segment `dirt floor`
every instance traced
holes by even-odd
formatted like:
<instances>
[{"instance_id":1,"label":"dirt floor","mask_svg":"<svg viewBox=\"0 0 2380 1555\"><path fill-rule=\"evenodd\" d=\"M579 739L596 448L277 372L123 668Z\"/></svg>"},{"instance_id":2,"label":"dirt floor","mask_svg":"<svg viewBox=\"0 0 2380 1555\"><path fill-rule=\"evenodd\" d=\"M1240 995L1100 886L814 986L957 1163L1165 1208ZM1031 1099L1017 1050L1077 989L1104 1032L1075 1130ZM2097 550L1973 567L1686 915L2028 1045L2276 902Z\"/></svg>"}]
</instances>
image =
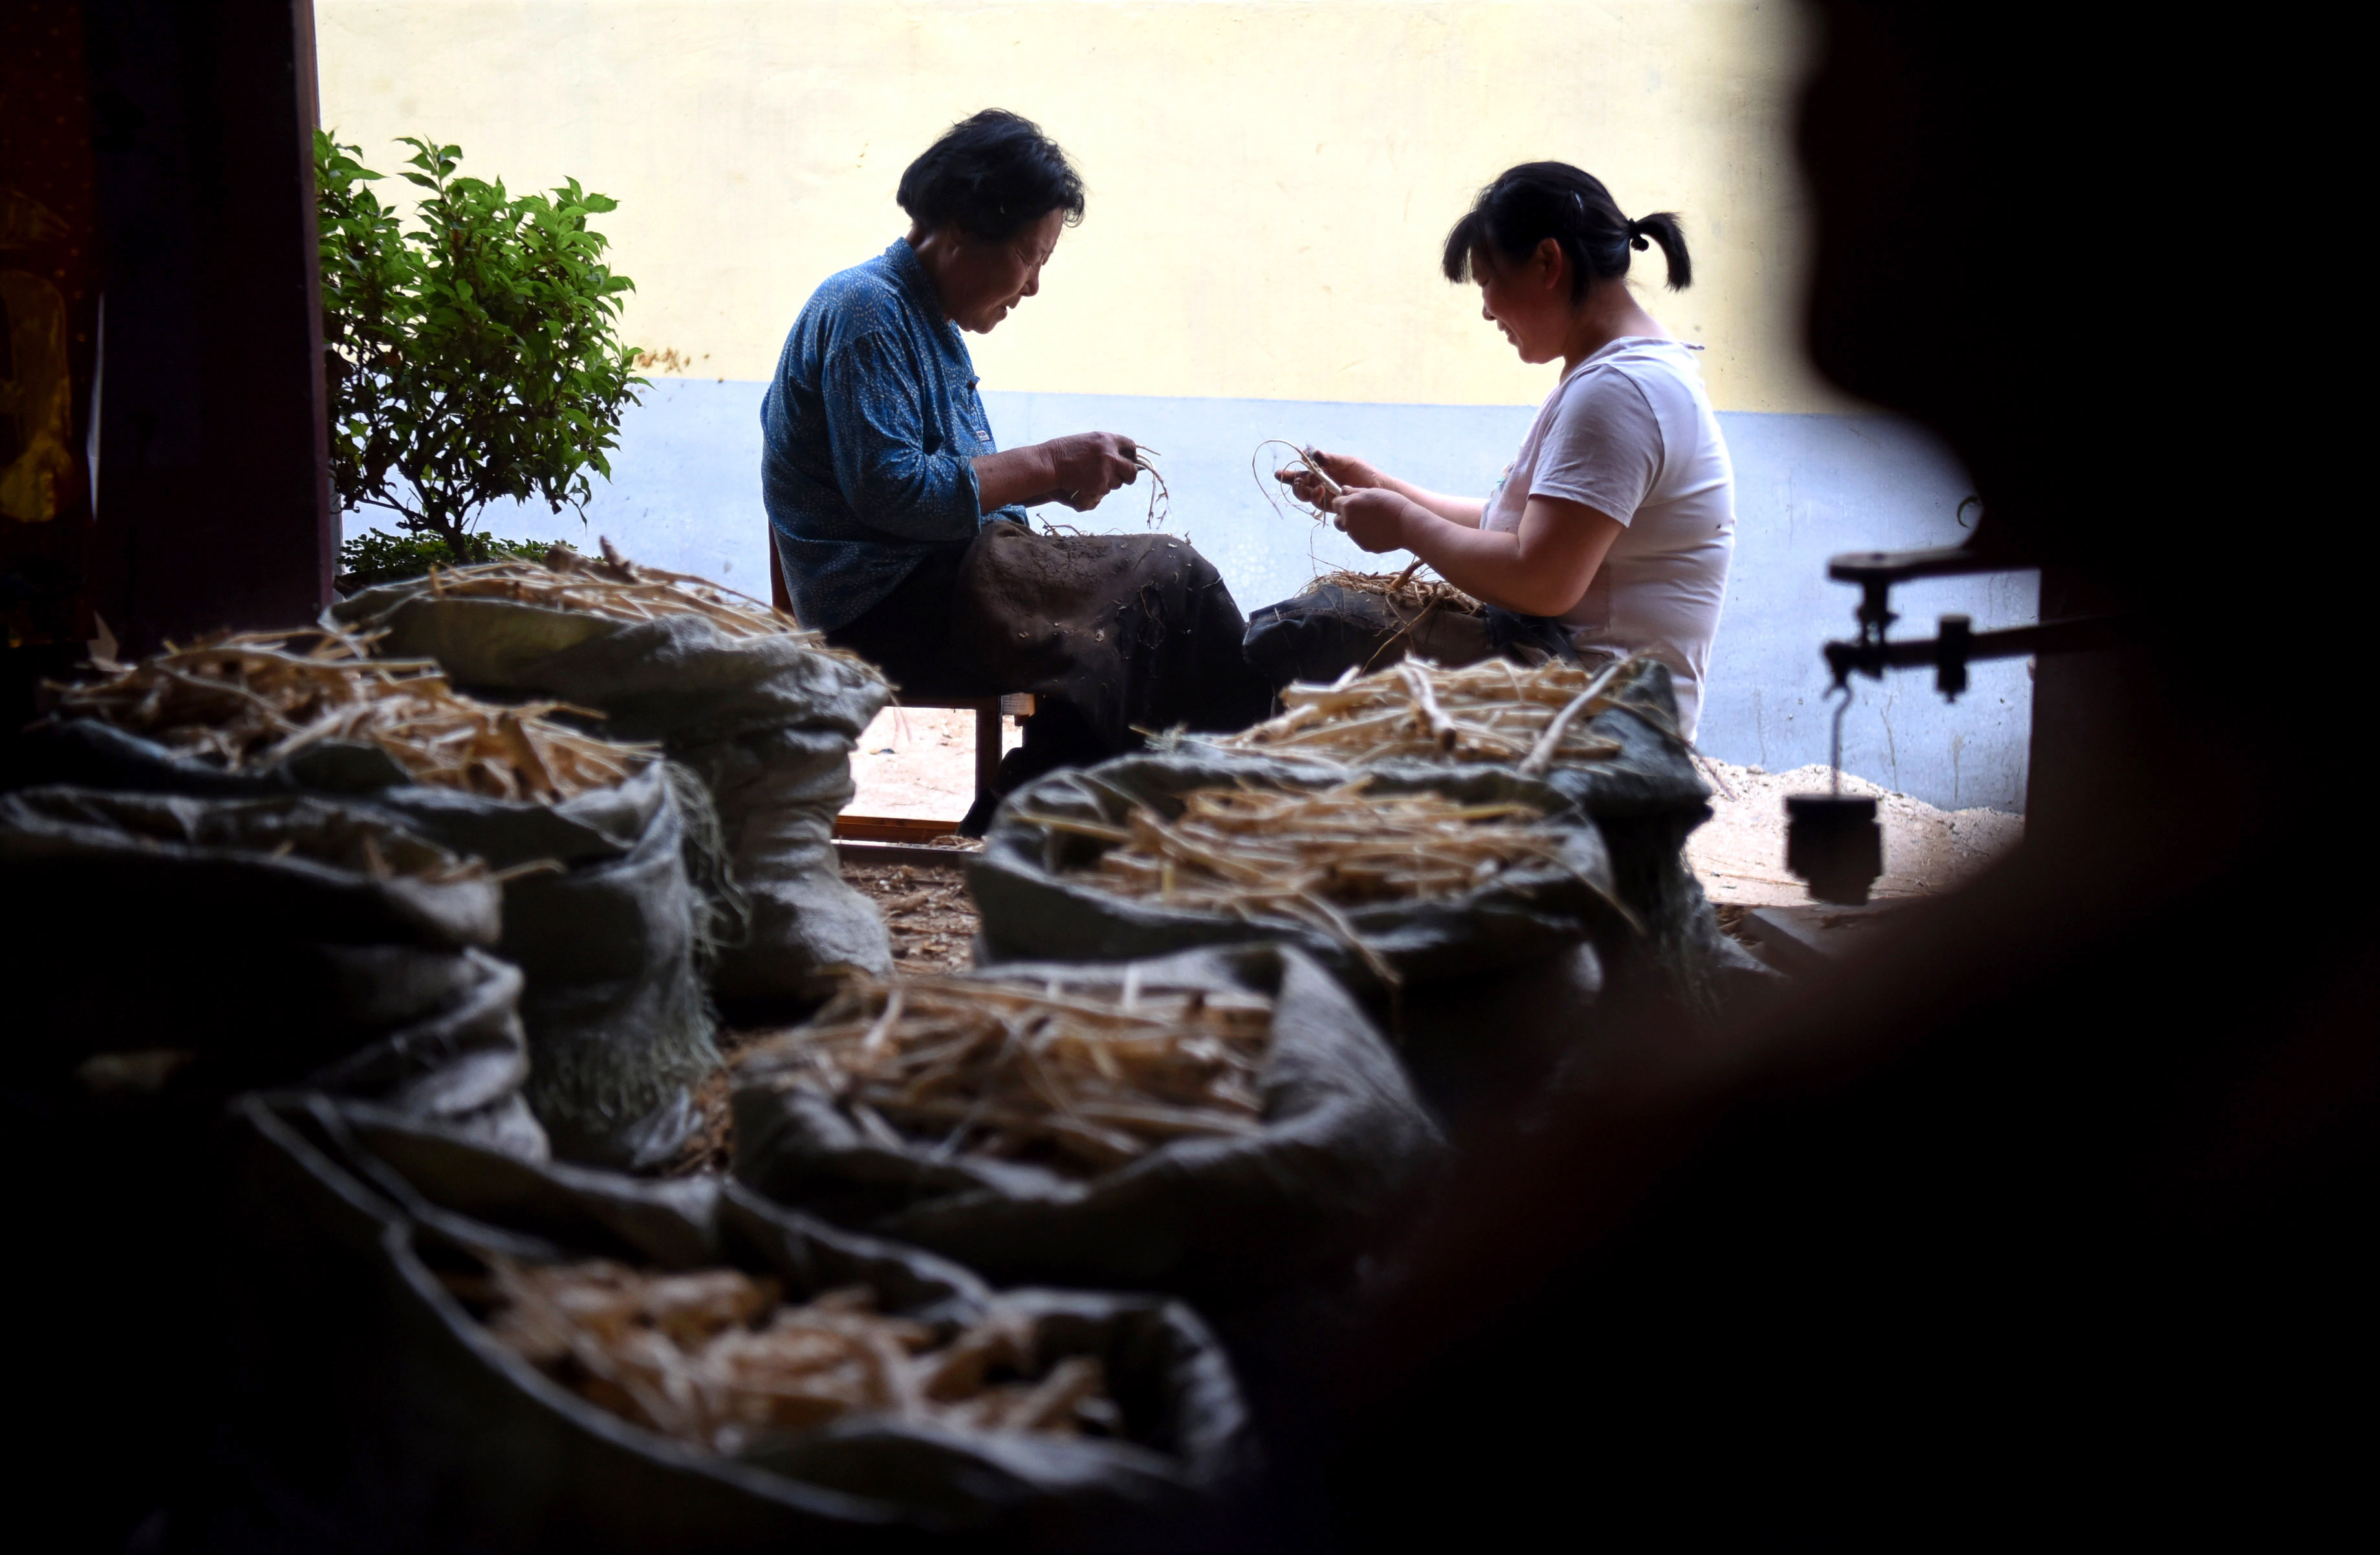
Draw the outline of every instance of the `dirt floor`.
<instances>
[{"instance_id":1,"label":"dirt floor","mask_svg":"<svg viewBox=\"0 0 2380 1555\"><path fill-rule=\"evenodd\" d=\"M879 714L859 740L852 763L858 794L848 812L860 815L956 820L966 813L974 795L973 756L976 715L967 710L892 708ZM1003 750L1015 748L1023 737L1015 719L1002 718Z\"/></svg>"},{"instance_id":2,"label":"dirt floor","mask_svg":"<svg viewBox=\"0 0 2380 1555\"><path fill-rule=\"evenodd\" d=\"M960 969L971 965L971 942L980 920L964 886L964 868L844 864L844 878L877 904L891 931L897 970L906 974Z\"/></svg>"}]
</instances>

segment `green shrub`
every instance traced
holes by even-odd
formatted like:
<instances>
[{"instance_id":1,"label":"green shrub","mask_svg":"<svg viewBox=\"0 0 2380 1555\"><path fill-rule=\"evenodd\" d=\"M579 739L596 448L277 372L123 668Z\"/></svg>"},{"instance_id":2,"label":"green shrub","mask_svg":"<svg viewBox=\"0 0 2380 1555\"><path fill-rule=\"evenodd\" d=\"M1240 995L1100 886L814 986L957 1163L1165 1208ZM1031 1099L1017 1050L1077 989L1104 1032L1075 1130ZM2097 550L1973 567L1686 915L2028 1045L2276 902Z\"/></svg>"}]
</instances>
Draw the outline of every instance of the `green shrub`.
<instances>
[{"instance_id":1,"label":"green shrub","mask_svg":"<svg viewBox=\"0 0 2380 1555\"><path fill-rule=\"evenodd\" d=\"M423 576L433 567L450 567L511 558L542 561L552 548L575 549L566 541L510 541L480 534L468 535L459 549L440 537L395 536L374 530L346 540L340 549L340 587L348 590Z\"/></svg>"},{"instance_id":2,"label":"green shrub","mask_svg":"<svg viewBox=\"0 0 2380 1555\"><path fill-rule=\"evenodd\" d=\"M389 565L480 560L521 548L473 532L474 516L495 499L543 500L558 514L566 504L584 511L590 469L608 478L620 417L647 381L631 372L636 351L621 343L615 321L631 282L601 262L607 240L588 223L617 203L570 180L546 196L509 197L502 184L455 176L461 148L408 137L407 180L425 192L407 225L366 186L383 176L359 164L360 150L317 131L315 148L333 484L342 509L376 506L395 514L401 535L366 534L342 547L342 561L357 576Z\"/></svg>"}]
</instances>

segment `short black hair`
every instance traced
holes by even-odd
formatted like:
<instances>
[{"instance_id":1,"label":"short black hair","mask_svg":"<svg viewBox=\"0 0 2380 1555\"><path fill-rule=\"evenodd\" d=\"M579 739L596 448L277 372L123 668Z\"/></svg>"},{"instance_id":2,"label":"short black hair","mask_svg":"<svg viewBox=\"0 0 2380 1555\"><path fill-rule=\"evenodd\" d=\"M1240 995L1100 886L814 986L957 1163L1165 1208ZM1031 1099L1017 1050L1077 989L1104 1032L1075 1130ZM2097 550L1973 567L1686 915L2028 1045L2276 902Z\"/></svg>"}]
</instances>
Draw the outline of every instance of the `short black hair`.
<instances>
[{"instance_id":1,"label":"short black hair","mask_svg":"<svg viewBox=\"0 0 2380 1555\"><path fill-rule=\"evenodd\" d=\"M1490 248L1505 261L1524 261L1548 237L1556 239L1572 266L1572 300L1584 297L1591 278L1610 280L1628 273L1632 248L1642 252L1653 242L1664 250L1670 289L1682 289L1691 284L1691 264L1679 218L1672 213L1658 213L1633 220L1625 217L1602 182L1579 168L1559 162L1539 162L1512 166L1482 190L1471 209L1450 231L1442 255L1442 272L1451 282L1471 278L1475 253Z\"/></svg>"},{"instance_id":2,"label":"short black hair","mask_svg":"<svg viewBox=\"0 0 2380 1555\"><path fill-rule=\"evenodd\" d=\"M953 225L971 236L992 241L1006 240L1054 210L1064 210L1069 227L1079 223L1086 210L1085 186L1062 149L1031 121L1006 110L984 109L951 127L905 170L895 196L901 208L928 230Z\"/></svg>"}]
</instances>

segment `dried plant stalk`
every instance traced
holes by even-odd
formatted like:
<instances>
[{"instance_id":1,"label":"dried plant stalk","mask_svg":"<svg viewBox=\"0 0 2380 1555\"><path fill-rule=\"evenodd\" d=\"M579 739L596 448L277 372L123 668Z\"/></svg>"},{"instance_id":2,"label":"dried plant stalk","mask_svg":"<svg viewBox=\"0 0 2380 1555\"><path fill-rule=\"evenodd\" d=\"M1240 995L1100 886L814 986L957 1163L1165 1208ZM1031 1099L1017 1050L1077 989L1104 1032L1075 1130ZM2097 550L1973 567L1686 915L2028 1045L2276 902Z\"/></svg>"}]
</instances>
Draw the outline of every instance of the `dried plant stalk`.
<instances>
[{"instance_id":1,"label":"dried plant stalk","mask_svg":"<svg viewBox=\"0 0 2380 1555\"><path fill-rule=\"evenodd\" d=\"M1555 763L1585 763L1610 759L1621 750L1618 743L1590 731L1587 721L1617 700L1612 693L1633 661L1597 671L1558 662L1526 669L1499 658L1451 670L1408 659L1386 670L1357 678L1352 674L1332 686L1293 685L1282 692L1283 713L1215 744L1226 748L1312 755L1356 766L1387 759L1478 760L1540 773Z\"/></svg>"},{"instance_id":2,"label":"dried plant stalk","mask_svg":"<svg viewBox=\"0 0 2380 1555\"><path fill-rule=\"evenodd\" d=\"M1397 575L1331 571L1316 576L1302 592L1311 593L1331 585L1351 592L1385 598L1398 607L1415 610L1436 609L1450 613L1477 615L1484 610L1478 600L1439 578L1417 577L1415 568L1411 567Z\"/></svg>"},{"instance_id":3,"label":"dried plant stalk","mask_svg":"<svg viewBox=\"0 0 2380 1555\"><path fill-rule=\"evenodd\" d=\"M608 539L602 539L601 558L589 557L561 546L551 547L542 563L509 560L449 569L434 568L426 577L389 587L411 595L441 599L479 598L509 601L625 621L647 621L693 613L710 621L726 637L741 640L788 634L819 651L864 664L856 655L828 646L820 635L803 628L794 617L766 602L700 577L637 565L622 555Z\"/></svg>"},{"instance_id":4,"label":"dried plant stalk","mask_svg":"<svg viewBox=\"0 0 2380 1555\"><path fill-rule=\"evenodd\" d=\"M1155 450L1135 446L1135 466L1150 476L1152 486L1146 517L1148 528L1161 529L1170 516L1170 488L1155 461Z\"/></svg>"},{"instance_id":5,"label":"dried plant stalk","mask_svg":"<svg viewBox=\"0 0 2380 1555\"><path fill-rule=\"evenodd\" d=\"M863 1129L888 1145L929 1142L941 1151L1038 1160L1071 1173L1096 1172L1126 1163L1176 1137L1252 1133L1261 1118L1257 1076L1271 1039L1271 1002L1253 993L1140 988L1129 970L1120 995L945 977L886 983L853 978L809 1026L761 1041L738 1061L744 1077L784 1087L806 1087L832 1097Z\"/></svg>"},{"instance_id":6,"label":"dried plant stalk","mask_svg":"<svg viewBox=\"0 0 2380 1555\"><path fill-rule=\"evenodd\" d=\"M327 739L370 744L387 753L416 782L503 799L552 802L616 784L644 766L658 747L602 740L578 733L545 716L565 706L546 701L508 708L484 703L453 691L434 662L427 660L372 660L363 638L324 627L297 633L219 635L128 666L99 662L103 679L60 690L61 713L95 718L235 771L269 767Z\"/></svg>"},{"instance_id":7,"label":"dried plant stalk","mask_svg":"<svg viewBox=\"0 0 2380 1555\"><path fill-rule=\"evenodd\" d=\"M1018 820L1110 843L1091 870L1108 889L1176 906L1250 917L1268 915L1306 923L1347 945L1385 983L1395 986L1398 975L1346 918L1344 908L1461 893L1490 885L1507 870L1558 862L1563 840L1537 808L1516 800L1470 805L1430 792L1369 795L1370 776L1314 791L1217 786L1189 790L1180 817L1170 821L1146 805L1135 806L1122 826L1024 814Z\"/></svg>"},{"instance_id":8,"label":"dried plant stalk","mask_svg":"<svg viewBox=\"0 0 2380 1555\"><path fill-rule=\"evenodd\" d=\"M495 1256L489 1279L446 1276L458 1297L485 1314L492 1335L589 1402L628 1420L699 1448L733 1454L767 1434L811 1429L847 1414L868 1414L971 1431L1114 1434L1121 1423L1096 1357L1066 1357L1035 1379L1033 1335L1024 1322L994 1316L942 1342L924 1324L879 1314L871 1292L860 1287L827 1292L804 1306L783 1305L779 1282L723 1268L677 1273L643 1272L604 1260L537 1267Z\"/></svg>"}]
</instances>

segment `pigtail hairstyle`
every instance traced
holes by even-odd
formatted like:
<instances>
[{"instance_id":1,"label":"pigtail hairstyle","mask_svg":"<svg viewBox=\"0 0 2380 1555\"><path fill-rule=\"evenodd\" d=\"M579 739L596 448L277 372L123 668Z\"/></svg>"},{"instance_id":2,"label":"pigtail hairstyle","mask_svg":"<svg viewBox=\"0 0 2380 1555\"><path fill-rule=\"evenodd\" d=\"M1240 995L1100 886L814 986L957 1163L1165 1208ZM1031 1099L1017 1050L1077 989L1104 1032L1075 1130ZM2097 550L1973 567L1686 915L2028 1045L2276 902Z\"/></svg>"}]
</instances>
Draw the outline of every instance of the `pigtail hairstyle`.
<instances>
[{"instance_id":1,"label":"pigtail hairstyle","mask_svg":"<svg viewBox=\"0 0 2380 1555\"><path fill-rule=\"evenodd\" d=\"M1482 190L1472 208L1450 231L1442 255L1442 272L1451 282L1473 279L1475 256L1488 249L1508 263L1524 261L1548 237L1558 242L1572 265L1573 301L1584 297L1592 279L1612 280L1628 274L1632 249L1640 252L1658 243L1666 258L1668 287L1677 291L1692 284L1691 261L1679 219L1673 213L1658 213L1632 221L1623 215L1604 185L1593 176L1565 163L1539 162L1512 167Z\"/></svg>"},{"instance_id":2,"label":"pigtail hairstyle","mask_svg":"<svg viewBox=\"0 0 2380 1555\"><path fill-rule=\"evenodd\" d=\"M1692 283L1692 266L1681 224L1675 213L1660 212L1631 221L1628 225L1633 246L1639 252L1646 250L1648 238L1659 247L1665 256L1668 288L1674 291L1686 288Z\"/></svg>"}]
</instances>

